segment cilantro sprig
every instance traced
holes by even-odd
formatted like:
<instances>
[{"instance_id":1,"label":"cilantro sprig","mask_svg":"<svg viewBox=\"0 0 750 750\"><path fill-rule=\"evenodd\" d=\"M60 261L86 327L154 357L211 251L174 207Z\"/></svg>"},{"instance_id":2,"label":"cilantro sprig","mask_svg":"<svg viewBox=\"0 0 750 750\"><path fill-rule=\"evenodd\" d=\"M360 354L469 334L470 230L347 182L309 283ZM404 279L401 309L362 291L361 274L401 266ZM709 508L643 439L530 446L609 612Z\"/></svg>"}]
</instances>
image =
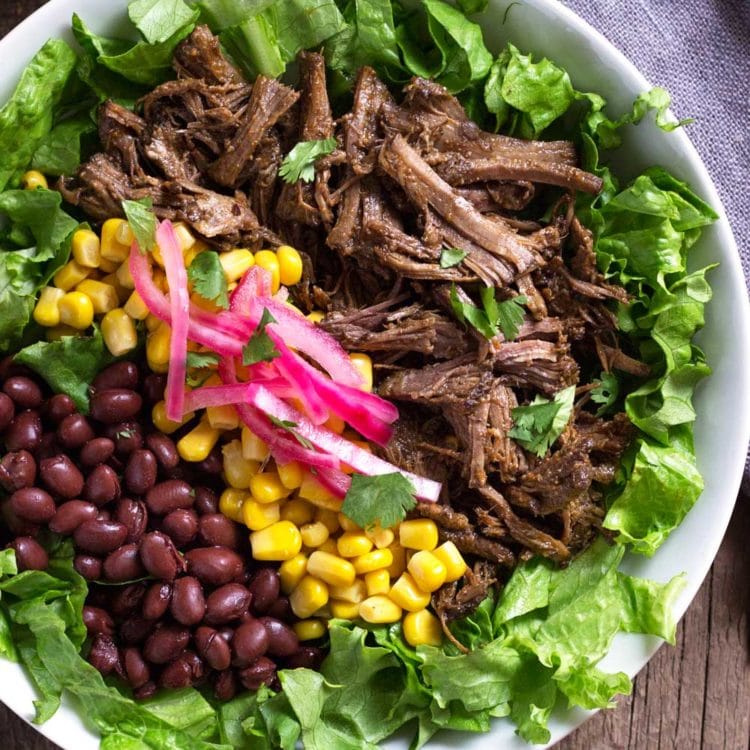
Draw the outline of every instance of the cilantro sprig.
<instances>
[{"instance_id":1,"label":"cilantro sprig","mask_svg":"<svg viewBox=\"0 0 750 750\"><path fill-rule=\"evenodd\" d=\"M256 330L243 348L243 358L242 360L244 365L251 365L266 361L271 361L281 356L276 346L266 331L267 325L278 322L266 308L264 308L260 321Z\"/></svg>"},{"instance_id":2,"label":"cilantro sprig","mask_svg":"<svg viewBox=\"0 0 750 750\"><path fill-rule=\"evenodd\" d=\"M279 170L279 176L286 182L292 184L301 180L308 183L313 181L315 177L315 163L317 159L333 152L337 146L337 142L335 138L321 140L303 141L296 144L283 160Z\"/></svg>"},{"instance_id":3,"label":"cilantro sprig","mask_svg":"<svg viewBox=\"0 0 750 750\"><path fill-rule=\"evenodd\" d=\"M383 529L393 527L405 518L407 513L415 507L417 502L414 493L414 488L411 483L403 474L396 472L377 476L353 475L351 486L345 497L341 510L344 514L365 530L379 524Z\"/></svg>"},{"instance_id":4,"label":"cilantro sprig","mask_svg":"<svg viewBox=\"0 0 750 750\"><path fill-rule=\"evenodd\" d=\"M537 395L533 402L525 406L520 406L512 410L514 426L507 434L528 450L541 457L545 455L566 427L571 417L575 396L575 386L571 386L556 393L551 401Z\"/></svg>"},{"instance_id":5,"label":"cilantro sprig","mask_svg":"<svg viewBox=\"0 0 750 750\"><path fill-rule=\"evenodd\" d=\"M225 273L220 261L218 253L214 251L206 250L195 256L188 269L188 277L196 293L205 299L213 302L218 306L226 309L229 304L227 283Z\"/></svg>"},{"instance_id":6,"label":"cilantro sprig","mask_svg":"<svg viewBox=\"0 0 750 750\"><path fill-rule=\"evenodd\" d=\"M142 253L153 251L157 245L156 241L157 219L153 211L153 202L150 196L136 201L128 200L122 200L122 207L132 232Z\"/></svg>"},{"instance_id":7,"label":"cilantro sprig","mask_svg":"<svg viewBox=\"0 0 750 750\"><path fill-rule=\"evenodd\" d=\"M451 289L450 300L453 311L459 321L463 323L468 323L488 339L495 337L500 330L506 339L511 340L515 339L526 315L523 307L528 299L522 294L502 302L498 302L493 288L483 288L480 293L483 308L476 307L473 303L464 301L459 298L455 284Z\"/></svg>"},{"instance_id":8,"label":"cilantro sprig","mask_svg":"<svg viewBox=\"0 0 750 750\"><path fill-rule=\"evenodd\" d=\"M620 385L617 376L612 373L602 372L595 388L591 390L590 395L593 402L601 404L596 414L600 416L607 412L616 402L619 396Z\"/></svg>"},{"instance_id":9,"label":"cilantro sprig","mask_svg":"<svg viewBox=\"0 0 750 750\"><path fill-rule=\"evenodd\" d=\"M467 252L459 248L454 247L452 248L446 248L442 250L440 258L439 264L442 269L448 269L459 265L467 255Z\"/></svg>"},{"instance_id":10,"label":"cilantro sprig","mask_svg":"<svg viewBox=\"0 0 750 750\"><path fill-rule=\"evenodd\" d=\"M304 447L308 449L313 449L314 447L312 443L298 432L298 423L288 420L282 420L272 415L268 415L269 419L273 425L282 429L288 432Z\"/></svg>"}]
</instances>

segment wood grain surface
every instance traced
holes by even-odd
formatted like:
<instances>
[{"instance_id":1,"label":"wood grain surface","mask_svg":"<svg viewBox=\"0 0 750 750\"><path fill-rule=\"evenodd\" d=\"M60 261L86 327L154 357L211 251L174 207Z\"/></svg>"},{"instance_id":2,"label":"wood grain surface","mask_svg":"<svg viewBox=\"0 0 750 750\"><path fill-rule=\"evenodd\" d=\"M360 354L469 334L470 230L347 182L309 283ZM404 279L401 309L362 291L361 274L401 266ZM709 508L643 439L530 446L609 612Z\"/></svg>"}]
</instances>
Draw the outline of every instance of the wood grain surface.
<instances>
[{"instance_id":1,"label":"wood grain surface","mask_svg":"<svg viewBox=\"0 0 750 750\"><path fill-rule=\"evenodd\" d=\"M620 698L615 709L600 712L555 747L560 750L748 750L750 746L750 528L750 482L745 481L729 530L709 575L679 626L676 647L663 646L635 680L632 696ZM57 746L48 741L0 703L0 750L56 750ZM43 0L0 0L0 37L43 4Z\"/></svg>"}]
</instances>

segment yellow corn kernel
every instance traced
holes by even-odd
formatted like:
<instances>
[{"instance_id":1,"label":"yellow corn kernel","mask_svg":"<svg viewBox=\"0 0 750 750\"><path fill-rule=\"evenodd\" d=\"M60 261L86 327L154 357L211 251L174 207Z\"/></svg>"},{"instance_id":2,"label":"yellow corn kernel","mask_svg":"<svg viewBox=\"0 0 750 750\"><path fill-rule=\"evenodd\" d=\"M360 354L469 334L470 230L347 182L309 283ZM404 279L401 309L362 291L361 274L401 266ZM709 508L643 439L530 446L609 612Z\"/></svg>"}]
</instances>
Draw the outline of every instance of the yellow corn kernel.
<instances>
[{"instance_id":1,"label":"yellow corn kernel","mask_svg":"<svg viewBox=\"0 0 750 750\"><path fill-rule=\"evenodd\" d=\"M177 446L178 452L182 459L187 462L199 462L205 460L209 455L219 439L220 432L212 427L204 416L195 427L178 441Z\"/></svg>"},{"instance_id":2,"label":"yellow corn kernel","mask_svg":"<svg viewBox=\"0 0 750 750\"><path fill-rule=\"evenodd\" d=\"M241 433L242 451L244 457L249 460L264 462L268 457L270 452L267 444L256 435L247 427L243 425Z\"/></svg>"},{"instance_id":3,"label":"yellow corn kernel","mask_svg":"<svg viewBox=\"0 0 750 750\"><path fill-rule=\"evenodd\" d=\"M240 523L244 523L244 517L243 513L244 505L248 497L248 493L234 488L227 488L221 494L219 500L219 509L222 514L234 521Z\"/></svg>"},{"instance_id":4,"label":"yellow corn kernel","mask_svg":"<svg viewBox=\"0 0 750 750\"><path fill-rule=\"evenodd\" d=\"M98 280L102 283L112 286L116 291L119 301L123 304L127 301L131 291L122 286L117 276L116 272L112 272L100 277Z\"/></svg>"},{"instance_id":5,"label":"yellow corn kernel","mask_svg":"<svg viewBox=\"0 0 750 750\"><path fill-rule=\"evenodd\" d=\"M206 415L209 422L213 428L227 431L236 429L239 425L239 416L234 406L230 404L219 406L206 407Z\"/></svg>"},{"instance_id":6,"label":"yellow corn kernel","mask_svg":"<svg viewBox=\"0 0 750 750\"><path fill-rule=\"evenodd\" d=\"M309 472L305 472L302 483L299 488L299 496L307 500L315 506L334 510L338 510L341 505L341 500L335 496L319 483L315 477Z\"/></svg>"},{"instance_id":7,"label":"yellow corn kernel","mask_svg":"<svg viewBox=\"0 0 750 750\"><path fill-rule=\"evenodd\" d=\"M319 547L329 538L329 532L327 528L324 524L318 522L314 522L303 525L300 529L303 543L306 547L315 548Z\"/></svg>"},{"instance_id":8,"label":"yellow corn kernel","mask_svg":"<svg viewBox=\"0 0 750 750\"><path fill-rule=\"evenodd\" d=\"M304 475L304 469L300 463L294 461L284 464L276 463L276 468L281 482L286 488L291 490L299 488L302 483Z\"/></svg>"},{"instance_id":9,"label":"yellow corn kernel","mask_svg":"<svg viewBox=\"0 0 750 750\"><path fill-rule=\"evenodd\" d=\"M316 508L314 517L315 521L323 524L327 529L330 535L339 530L340 527L338 519L338 515L336 512L323 508Z\"/></svg>"},{"instance_id":10,"label":"yellow corn kernel","mask_svg":"<svg viewBox=\"0 0 750 750\"><path fill-rule=\"evenodd\" d=\"M355 571L353 565L348 561L337 556L320 550L316 550L310 556L308 562L308 573L319 578L332 586L349 586L355 581Z\"/></svg>"},{"instance_id":11,"label":"yellow corn kernel","mask_svg":"<svg viewBox=\"0 0 750 750\"><path fill-rule=\"evenodd\" d=\"M40 172L36 170L30 170L25 173L22 178L22 184L25 190L48 189L48 183L46 177Z\"/></svg>"},{"instance_id":12,"label":"yellow corn kernel","mask_svg":"<svg viewBox=\"0 0 750 750\"><path fill-rule=\"evenodd\" d=\"M390 577L394 579L401 575L406 569L407 560L406 559L406 550L397 542L395 542L388 547L393 557L393 563L389 566L388 570Z\"/></svg>"},{"instance_id":13,"label":"yellow corn kernel","mask_svg":"<svg viewBox=\"0 0 750 750\"><path fill-rule=\"evenodd\" d=\"M346 426L346 424L343 419L334 414L331 414L328 420L324 423L324 427L339 435L343 433Z\"/></svg>"},{"instance_id":14,"label":"yellow corn kernel","mask_svg":"<svg viewBox=\"0 0 750 750\"><path fill-rule=\"evenodd\" d=\"M346 532L339 537L337 542L339 554L344 557L351 558L358 557L370 551L373 545L372 541L364 533Z\"/></svg>"},{"instance_id":15,"label":"yellow corn kernel","mask_svg":"<svg viewBox=\"0 0 750 750\"><path fill-rule=\"evenodd\" d=\"M381 595L387 595L390 590L390 577L387 569L378 569L365 574L364 579L368 596Z\"/></svg>"},{"instance_id":16,"label":"yellow corn kernel","mask_svg":"<svg viewBox=\"0 0 750 750\"><path fill-rule=\"evenodd\" d=\"M262 504L250 498L245 500L242 506L242 522L252 531L261 531L280 521L280 503L272 503Z\"/></svg>"},{"instance_id":17,"label":"yellow corn kernel","mask_svg":"<svg viewBox=\"0 0 750 750\"><path fill-rule=\"evenodd\" d=\"M34 309L33 314L34 320L40 325L47 327L54 327L59 325L60 321L60 314L58 304L65 295L65 293L62 289L47 286L42 289L37 303Z\"/></svg>"},{"instance_id":18,"label":"yellow corn kernel","mask_svg":"<svg viewBox=\"0 0 750 750\"><path fill-rule=\"evenodd\" d=\"M152 413L151 417L154 425L158 430L166 434L171 434L176 431L179 427L183 426L193 419L195 415L194 411L186 414L181 422L174 422L166 418L166 405L163 400L156 403L152 409Z\"/></svg>"},{"instance_id":19,"label":"yellow corn kernel","mask_svg":"<svg viewBox=\"0 0 750 750\"><path fill-rule=\"evenodd\" d=\"M116 308L106 313L101 322L101 331L104 342L111 354L117 358L135 349L138 343L137 331L132 320L122 308Z\"/></svg>"},{"instance_id":20,"label":"yellow corn kernel","mask_svg":"<svg viewBox=\"0 0 750 750\"><path fill-rule=\"evenodd\" d=\"M209 249L209 247L202 240L196 240L190 248L184 251L185 268L189 268L192 263L199 254Z\"/></svg>"},{"instance_id":21,"label":"yellow corn kernel","mask_svg":"<svg viewBox=\"0 0 750 750\"><path fill-rule=\"evenodd\" d=\"M70 326L79 330L84 330L92 325L94 316L94 307L89 297L81 292L73 291L65 294L58 303L58 308L60 315L60 320L62 324Z\"/></svg>"},{"instance_id":22,"label":"yellow corn kernel","mask_svg":"<svg viewBox=\"0 0 750 750\"><path fill-rule=\"evenodd\" d=\"M145 326L148 332L152 333L157 330L162 323L162 321L154 315L149 313L145 319Z\"/></svg>"},{"instance_id":23,"label":"yellow corn kernel","mask_svg":"<svg viewBox=\"0 0 750 750\"><path fill-rule=\"evenodd\" d=\"M446 580L447 572L446 567L440 559L431 552L423 550L414 553L408 562L407 569L421 590L428 592L433 592L440 588Z\"/></svg>"},{"instance_id":24,"label":"yellow corn kernel","mask_svg":"<svg viewBox=\"0 0 750 750\"><path fill-rule=\"evenodd\" d=\"M133 291L124 305L123 308L132 320L144 320L149 316L149 311L140 295L137 291Z\"/></svg>"},{"instance_id":25,"label":"yellow corn kernel","mask_svg":"<svg viewBox=\"0 0 750 750\"><path fill-rule=\"evenodd\" d=\"M357 532L361 534L363 533L362 529L352 520L347 516L339 511L338 516L339 523L342 529L346 532Z\"/></svg>"},{"instance_id":26,"label":"yellow corn kernel","mask_svg":"<svg viewBox=\"0 0 750 750\"><path fill-rule=\"evenodd\" d=\"M83 335L82 332L75 329L69 326L62 325L49 328L46 332L46 339L51 342L60 340L67 337L78 337Z\"/></svg>"},{"instance_id":27,"label":"yellow corn kernel","mask_svg":"<svg viewBox=\"0 0 750 750\"><path fill-rule=\"evenodd\" d=\"M438 530L435 522L430 519L416 519L402 522L399 527L399 541L402 546L410 549L421 550L434 550L438 543Z\"/></svg>"},{"instance_id":28,"label":"yellow corn kernel","mask_svg":"<svg viewBox=\"0 0 750 750\"><path fill-rule=\"evenodd\" d=\"M324 637L327 629L325 623L319 619L307 619L294 623L292 627L300 641L316 640Z\"/></svg>"},{"instance_id":29,"label":"yellow corn kernel","mask_svg":"<svg viewBox=\"0 0 750 750\"><path fill-rule=\"evenodd\" d=\"M129 247L131 246L135 238L129 223L127 221L123 221L117 228L115 235L118 242Z\"/></svg>"},{"instance_id":30,"label":"yellow corn kernel","mask_svg":"<svg viewBox=\"0 0 750 750\"><path fill-rule=\"evenodd\" d=\"M367 622L375 624L381 624L398 622L402 616L402 610L399 605L387 597L382 595L377 595L366 598L359 606L359 616Z\"/></svg>"},{"instance_id":31,"label":"yellow corn kernel","mask_svg":"<svg viewBox=\"0 0 750 750\"><path fill-rule=\"evenodd\" d=\"M306 316L308 320L315 324L319 324L326 316L324 312L319 310L314 310Z\"/></svg>"},{"instance_id":32,"label":"yellow corn kernel","mask_svg":"<svg viewBox=\"0 0 750 750\"><path fill-rule=\"evenodd\" d=\"M71 244L73 259L81 266L91 268L98 268L101 261L100 244L100 240L97 234L89 229L79 229L73 235Z\"/></svg>"},{"instance_id":33,"label":"yellow corn kernel","mask_svg":"<svg viewBox=\"0 0 750 750\"><path fill-rule=\"evenodd\" d=\"M360 579L355 579L351 585L345 586L330 586L329 591L331 598L346 602L359 603L367 597L367 590L365 582Z\"/></svg>"},{"instance_id":34,"label":"yellow corn kernel","mask_svg":"<svg viewBox=\"0 0 750 750\"><path fill-rule=\"evenodd\" d=\"M283 562L279 568L279 573L281 585L281 589L284 594L290 594L304 577L307 572L307 565L308 557L302 553L300 553Z\"/></svg>"},{"instance_id":35,"label":"yellow corn kernel","mask_svg":"<svg viewBox=\"0 0 750 750\"><path fill-rule=\"evenodd\" d=\"M379 528L374 529L370 537L373 541L376 548L379 549L384 549L390 547L395 540L395 535L392 529L384 529L377 527Z\"/></svg>"},{"instance_id":36,"label":"yellow corn kernel","mask_svg":"<svg viewBox=\"0 0 750 750\"><path fill-rule=\"evenodd\" d=\"M305 575L289 596L289 598L292 610L296 616L302 619L308 618L327 604L329 599L329 593L326 584L321 580L310 575Z\"/></svg>"},{"instance_id":37,"label":"yellow corn kernel","mask_svg":"<svg viewBox=\"0 0 750 750\"><path fill-rule=\"evenodd\" d=\"M363 377L363 382L361 389L365 391L371 392L373 388L373 367L371 358L367 355L363 353L351 353L350 358L351 362Z\"/></svg>"},{"instance_id":38,"label":"yellow corn kernel","mask_svg":"<svg viewBox=\"0 0 750 750\"><path fill-rule=\"evenodd\" d=\"M234 440L222 446L223 466L224 478L227 484L234 488L245 489L249 488L252 474L256 472L258 467L254 462L250 462L245 460L242 455L241 444L239 440ZM213 424L211 426L218 429L217 425ZM208 417L210 424L210 417Z\"/></svg>"},{"instance_id":39,"label":"yellow corn kernel","mask_svg":"<svg viewBox=\"0 0 750 750\"><path fill-rule=\"evenodd\" d=\"M251 477L250 484L250 491L254 498L259 502L276 502L288 496L290 492L281 482L277 472L260 472L255 474Z\"/></svg>"},{"instance_id":40,"label":"yellow corn kernel","mask_svg":"<svg viewBox=\"0 0 750 750\"><path fill-rule=\"evenodd\" d=\"M171 328L165 323L161 323L156 329L147 336L146 347L147 360L149 367L153 372L160 373L167 373L169 369L171 336Z\"/></svg>"},{"instance_id":41,"label":"yellow corn kernel","mask_svg":"<svg viewBox=\"0 0 750 750\"><path fill-rule=\"evenodd\" d=\"M329 537L323 544L318 547L319 550L337 556L338 552L335 538Z\"/></svg>"},{"instance_id":42,"label":"yellow corn kernel","mask_svg":"<svg viewBox=\"0 0 750 750\"><path fill-rule=\"evenodd\" d=\"M118 307L119 301L116 289L112 286L103 282L90 279L85 279L76 286L76 291L80 292L88 296L92 303L95 314L104 314Z\"/></svg>"},{"instance_id":43,"label":"yellow corn kernel","mask_svg":"<svg viewBox=\"0 0 750 750\"><path fill-rule=\"evenodd\" d=\"M292 558L300 552L302 545L301 535L298 529L292 522L281 520L266 528L255 532L250 535L253 559L264 561L284 561Z\"/></svg>"},{"instance_id":44,"label":"yellow corn kernel","mask_svg":"<svg viewBox=\"0 0 750 750\"><path fill-rule=\"evenodd\" d=\"M291 286L297 284L301 280L303 271L303 264L301 254L294 248L287 245L282 245L277 249L276 254L279 267L280 283L285 286Z\"/></svg>"},{"instance_id":45,"label":"yellow corn kernel","mask_svg":"<svg viewBox=\"0 0 750 750\"><path fill-rule=\"evenodd\" d=\"M117 279L120 285L123 289L132 290L136 287L130 271L129 262L125 261L118 268L115 273Z\"/></svg>"},{"instance_id":46,"label":"yellow corn kernel","mask_svg":"<svg viewBox=\"0 0 750 750\"><path fill-rule=\"evenodd\" d=\"M103 258L101 258L99 267L98 268L99 271L104 274L111 274L116 273L121 264L119 262Z\"/></svg>"},{"instance_id":47,"label":"yellow corn kernel","mask_svg":"<svg viewBox=\"0 0 750 750\"><path fill-rule=\"evenodd\" d=\"M427 609L423 609L415 612L410 612L404 617L403 624L403 634L405 639L411 646L416 647L422 645L439 646L442 644L443 636L442 630L438 618Z\"/></svg>"},{"instance_id":48,"label":"yellow corn kernel","mask_svg":"<svg viewBox=\"0 0 750 750\"><path fill-rule=\"evenodd\" d=\"M196 243L196 239L187 225L181 222L177 222L173 226L179 245L184 255L189 250L194 247Z\"/></svg>"},{"instance_id":49,"label":"yellow corn kernel","mask_svg":"<svg viewBox=\"0 0 750 750\"><path fill-rule=\"evenodd\" d=\"M261 250L255 254L255 264L260 267L268 271L271 275L271 289L274 294L280 289L280 268L277 256L272 250Z\"/></svg>"},{"instance_id":50,"label":"yellow corn kernel","mask_svg":"<svg viewBox=\"0 0 750 750\"><path fill-rule=\"evenodd\" d=\"M123 244L118 238L122 232L124 235L124 230L120 230L120 227L128 224L122 219L109 219L102 225L101 235L100 252L103 259L118 263L122 263L128 258L130 250L130 244Z\"/></svg>"},{"instance_id":51,"label":"yellow corn kernel","mask_svg":"<svg viewBox=\"0 0 750 750\"><path fill-rule=\"evenodd\" d=\"M211 313L217 313L222 310L216 302L207 299L196 293L193 293L190 298L193 305L201 309Z\"/></svg>"},{"instance_id":52,"label":"yellow corn kernel","mask_svg":"<svg viewBox=\"0 0 750 750\"><path fill-rule=\"evenodd\" d=\"M235 249L220 254L219 259L228 283L235 282L242 278L247 271L255 264L253 253L246 249Z\"/></svg>"},{"instance_id":53,"label":"yellow corn kernel","mask_svg":"<svg viewBox=\"0 0 750 750\"><path fill-rule=\"evenodd\" d=\"M446 569L446 582L453 582L459 580L464 574L468 567L460 552L452 541L447 541L435 549L432 554L443 563Z\"/></svg>"},{"instance_id":54,"label":"yellow corn kernel","mask_svg":"<svg viewBox=\"0 0 750 750\"><path fill-rule=\"evenodd\" d=\"M380 569L388 569L393 562L393 556L391 550L386 548L373 550L356 558L353 562L356 571L358 575L363 575L372 571Z\"/></svg>"},{"instance_id":55,"label":"yellow corn kernel","mask_svg":"<svg viewBox=\"0 0 750 750\"><path fill-rule=\"evenodd\" d=\"M393 585L389 593L389 597L402 608L410 612L415 612L428 606L430 602L430 594L421 590L409 573L403 573Z\"/></svg>"},{"instance_id":56,"label":"yellow corn kernel","mask_svg":"<svg viewBox=\"0 0 750 750\"><path fill-rule=\"evenodd\" d=\"M342 619L351 620L358 619L360 604L356 603L331 599L329 603L330 610L332 617Z\"/></svg>"},{"instance_id":57,"label":"yellow corn kernel","mask_svg":"<svg viewBox=\"0 0 750 750\"><path fill-rule=\"evenodd\" d=\"M64 266L57 271L53 277L54 286L65 291L69 291L75 287L82 281L88 277L92 270L79 264L75 260L71 260Z\"/></svg>"},{"instance_id":58,"label":"yellow corn kernel","mask_svg":"<svg viewBox=\"0 0 750 750\"><path fill-rule=\"evenodd\" d=\"M299 527L311 522L314 516L314 508L309 502L296 498L285 503L282 508L281 513L282 519L290 521Z\"/></svg>"}]
</instances>

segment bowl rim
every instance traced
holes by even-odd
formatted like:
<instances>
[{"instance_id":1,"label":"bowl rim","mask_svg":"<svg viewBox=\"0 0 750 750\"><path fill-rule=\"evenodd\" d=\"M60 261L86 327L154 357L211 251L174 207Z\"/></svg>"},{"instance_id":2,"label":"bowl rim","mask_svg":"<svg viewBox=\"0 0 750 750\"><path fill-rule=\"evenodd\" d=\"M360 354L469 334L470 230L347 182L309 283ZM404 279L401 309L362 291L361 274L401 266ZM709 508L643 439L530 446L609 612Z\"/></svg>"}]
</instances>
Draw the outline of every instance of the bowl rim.
<instances>
[{"instance_id":1,"label":"bowl rim","mask_svg":"<svg viewBox=\"0 0 750 750\"><path fill-rule=\"evenodd\" d=\"M740 345L737 356L746 373L750 368L750 301L736 241L722 201L711 175L685 129L681 128L670 134L684 156L688 166L700 177L700 194L718 212L719 218L713 226L721 233L722 263L729 272L728 276L733 286L733 296L739 304L732 323ZM740 440L726 448L732 455L730 472L722 477L723 488L722 496L730 499L720 504L712 522L712 534L708 545L703 546L699 571L689 578L675 606L675 616L678 622L693 601L714 562L737 502L750 440L750 381L740 394L741 403L736 415ZM643 90L651 89L651 84L632 61L600 31L559 0L526 0L527 4L559 18L577 35L592 41L607 54L619 70L623 71ZM29 51L23 62L24 66L41 44L38 28L56 28L61 18L76 10L76 0L49 0L9 31L0 41L0 50L21 45L27 37L37 42ZM42 725L33 724L28 713L27 691L19 690L18 694L12 689L2 691L2 702L35 730L55 743L66 742L54 720ZM552 741L545 747L550 747L579 728L584 721L598 711L573 711L563 730L553 731ZM664 642L650 639L642 653L626 670L631 679L636 676ZM95 736L83 723L69 700L64 696L58 715L75 713L73 723L67 714L63 725L77 726L80 731ZM128 0L116 0L125 8ZM490 731L481 736L490 737L494 732ZM65 37L69 42L72 35L68 32ZM17 80L11 80L11 91ZM5 667L15 666L8 662Z\"/></svg>"}]
</instances>

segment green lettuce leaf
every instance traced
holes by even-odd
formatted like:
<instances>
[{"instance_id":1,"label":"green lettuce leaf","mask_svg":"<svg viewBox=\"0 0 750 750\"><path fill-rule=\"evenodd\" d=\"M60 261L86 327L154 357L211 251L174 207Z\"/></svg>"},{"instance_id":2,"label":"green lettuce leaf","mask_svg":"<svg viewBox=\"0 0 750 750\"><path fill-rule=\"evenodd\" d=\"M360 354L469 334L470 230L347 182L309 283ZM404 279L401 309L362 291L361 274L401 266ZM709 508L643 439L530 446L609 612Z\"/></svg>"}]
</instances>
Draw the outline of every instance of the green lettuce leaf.
<instances>
[{"instance_id":1,"label":"green lettuce leaf","mask_svg":"<svg viewBox=\"0 0 750 750\"><path fill-rule=\"evenodd\" d=\"M82 139L96 133L96 124L86 113L71 119L67 120L58 125L42 139L33 155L31 163L32 168L38 170L47 175L57 176L74 173L81 163Z\"/></svg>"}]
</instances>

